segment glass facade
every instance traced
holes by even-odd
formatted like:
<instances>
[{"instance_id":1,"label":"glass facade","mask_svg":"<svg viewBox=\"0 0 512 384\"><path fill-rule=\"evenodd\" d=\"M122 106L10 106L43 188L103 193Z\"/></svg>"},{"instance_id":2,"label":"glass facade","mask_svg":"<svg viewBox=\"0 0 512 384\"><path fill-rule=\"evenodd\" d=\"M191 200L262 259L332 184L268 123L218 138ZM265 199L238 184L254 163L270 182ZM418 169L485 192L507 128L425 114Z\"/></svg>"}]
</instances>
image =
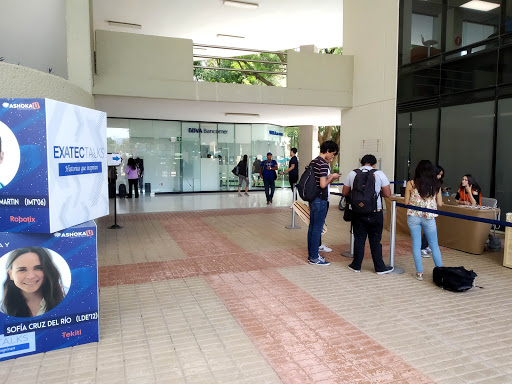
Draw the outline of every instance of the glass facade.
<instances>
[{"instance_id":1,"label":"glass facade","mask_svg":"<svg viewBox=\"0 0 512 384\"><path fill-rule=\"evenodd\" d=\"M237 190L238 186L238 178L231 171L246 153L248 157L250 179L256 182L258 174L252 174L252 164L256 158L264 159L267 152L271 152L281 169L286 163L284 127L265 124L233 124L127 119L109 118L107 124L107 152L120 154L123 160L123 165L117 171L116 191L121 183L127 184L124 173L124 167L129 157L142 159L144 168L142 184L149 187L152 193L169 193ZM286 185L285 179L278 178L276 185Z\"/></svg>"},{"instance_id":2,"label":"glass facade","mask_svg":"<svg viewBox=\"0 0 512 384\"><path fill-rule=\"evenodd\" d=\"M455 193L463 175L469 173L475 176L485 197L495 197L502 212L512 212L512 182L507 179L505 172L509 168L508 145L512 140L510 130L512 111L512 0L490 0L488 4L495 4L495 8L485 11L465 8L466 0L400 0L399 66L398 71L397 104L396 155L395 180L413 176L415 164L424 157L445 167L445 184Z\"/></svg>"}]
</instances>

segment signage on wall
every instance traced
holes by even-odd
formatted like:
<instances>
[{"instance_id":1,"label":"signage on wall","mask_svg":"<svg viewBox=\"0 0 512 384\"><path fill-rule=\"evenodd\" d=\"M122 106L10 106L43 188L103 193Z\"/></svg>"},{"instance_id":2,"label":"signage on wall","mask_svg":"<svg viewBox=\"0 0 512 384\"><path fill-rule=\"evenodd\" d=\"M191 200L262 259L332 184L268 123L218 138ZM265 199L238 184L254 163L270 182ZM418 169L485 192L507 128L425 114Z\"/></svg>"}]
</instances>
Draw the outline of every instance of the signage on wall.
<instances>
[{"instance_id":1,"label":"signage on wall","mask_svg":"<svg viewBox=\"0 0 512 384\"><path fill-rule=\"evenodd\" d=\"M281 136L285 135L283 133L272 130L269 130L269 134L272 135Z\"/></svg>"},{"instance_id":2,"label":"signage on wall","mask_svg":"<svg viewBox=\"0 0 512 384\"><path fill-rule=\"evenodd\" d=\"M193 128L188 128L188 132L191 133L212 133L223 134L227 134L228 132L227 130L217 129L211 129Z\"/></svg>"},{"instance_id":3,"label":"signage on wall","mask_svg":"<svg viewBox=\"0 0 512 384\"><path fill-rule=\"evenodd\" d=\"M456 46L460 46L462 43L462 38L460 36L456 36L458 37L455 37L454 41Z\"/></svg>"}]
</instances>

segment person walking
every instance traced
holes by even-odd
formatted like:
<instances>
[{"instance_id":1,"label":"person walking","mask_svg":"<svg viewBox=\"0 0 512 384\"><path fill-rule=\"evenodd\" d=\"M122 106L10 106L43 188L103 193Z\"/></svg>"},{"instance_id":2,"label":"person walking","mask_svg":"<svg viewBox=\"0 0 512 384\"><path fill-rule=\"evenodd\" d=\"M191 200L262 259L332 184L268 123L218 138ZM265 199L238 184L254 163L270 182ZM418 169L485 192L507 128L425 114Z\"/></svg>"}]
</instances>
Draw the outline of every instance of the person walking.
<instances>
[{"instance_id":1,"label":"person walking","mask_svg":"<svg viewBox=\"0 0 512 384\"><path fill-rule=\"evenodd\" d=\"M129 198L133 197L132 196L132 190L134 187L135 191L135 198L139 198L138 181L138 176L139 171L136 163L134 159L133 158L129 158L125 170L126 178L128 179L129 187L129 192L127 196Z\"/></svg>"},{"instance_id":2,"label":"person walking","mask_svg":"<svg viewBox=\"0 0 512 384\"><path fill-rule=\"evenodd\" d=\"M321 235L327 213L328 185L339 179L340 175L336 173L329 173L329 162L338 154L339 148L335 142L329 140L321 144L320 149L320 155L311 161L310 165L313 167L315 180L317 185L317 197L309 204L310 210L310 221L308 231L308 260L310 264L316 265L327 266L331 264L327 261L318 253L321 240Z\"/></svg>"},{"instance_id":3,"label":"person walking","mask_svg":"<svg viewBox=\"0 0 512 384\"><path fill-rule=\"evenodd\" d=\"M238 191L238 196L241 197L242 195L241 193L242 183L245 182L245 195L249 197L248 190L249 186L248 169L248 165L247 163L248 159L247 155L244 155L242 160L238 163L238 176L239 180Z\"/></svg>"},{"instance_id":4,"label":"person walking","mask_svg":"<svg viewBox=\"0 0 512 384\"><path fill-rule=\"evenodd\" d=\"M348 268L354 272L360 272L364 256L364 252L366 240L368 236L375 272L378 274L386 274L392 272L394 268L390 266L386 266L382 258L382 246L381 241L383 226L383 217L381 196L388 197L391 195L390 182L383 172L375 169L377 162L375 155L367 154L361 160L361 168L349 172L342 190L344 196L351 196L353 210L352 220L354 239L354 258ZM371 205L372 207L368 213L357 212L355 206L355 194L350 195L352 191L364 192L359 190L360 184L359 180L365 180L370 185L375 187L370 191L363 191L371 193Z\"/></svg>"},{"instance_id":5,"label":"person walking","mask_svg":"<svg viewBox=\"0 0 512 384\"><path fill-rule=\"evenodd\" d=\"M263 162L261 164L260 170L260 174L263 180L264 185L267 204L268 205L272 203L272 201L275 189L275 180L277 176L276 171L278 168L277 162L272 159L272 153L268 151L267 155L267 159Z\"/></svg>"},{"instance_id":6,"label":"person walking","mask_svg":"<svg viewBox=\"0 0 512 384\"><path fill-rule=\"evenodd\" d=\"M421 160L418 164L416 168L413 181L408 181L406 187L404 203L408 205L436 210L438 206L442 206L442 200L441 183L437 177L432 163L428 160ZM437 236L437 231L435 219L438 215L434 213L421 211L412 209L407 209L407 222L411 233L413 256L416 269L416 273L415 277L419 280L423 280L423 271L421 249L421 230L423 229L429 245L432 251L432 257L436 266L442 266L442 261Z\"/></svg>"}]
</instances>

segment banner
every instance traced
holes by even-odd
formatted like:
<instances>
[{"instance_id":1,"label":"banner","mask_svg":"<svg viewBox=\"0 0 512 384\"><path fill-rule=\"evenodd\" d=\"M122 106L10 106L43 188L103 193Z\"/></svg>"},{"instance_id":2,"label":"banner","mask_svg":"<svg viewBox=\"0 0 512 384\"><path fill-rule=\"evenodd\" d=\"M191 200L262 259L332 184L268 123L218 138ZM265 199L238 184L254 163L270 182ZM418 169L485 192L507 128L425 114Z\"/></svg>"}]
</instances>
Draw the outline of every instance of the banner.
<instances>
[{"instance_id":1,"label":"banner","mask_svg":"<svg viewBox=\"0 0 512 384\"><path fill-rule=\"evenodd\" d=\"M88 222L53 234L11 233L0 233L0 297L2 301L0 308L0 360L8 359L98 341L99 329L96 225L92 220Z\"/></svg>"},{"instance_id":2,"label":"banner","mask_svg":"<svg viewBox=\"0 0 512 384\"><path fill-rule=\"evenodd\" d=\"M52 233L108 214L107 156L106 131L106 113L48 99L0 99L0 232L21 232Z\"/></svg>"}]
</instances>

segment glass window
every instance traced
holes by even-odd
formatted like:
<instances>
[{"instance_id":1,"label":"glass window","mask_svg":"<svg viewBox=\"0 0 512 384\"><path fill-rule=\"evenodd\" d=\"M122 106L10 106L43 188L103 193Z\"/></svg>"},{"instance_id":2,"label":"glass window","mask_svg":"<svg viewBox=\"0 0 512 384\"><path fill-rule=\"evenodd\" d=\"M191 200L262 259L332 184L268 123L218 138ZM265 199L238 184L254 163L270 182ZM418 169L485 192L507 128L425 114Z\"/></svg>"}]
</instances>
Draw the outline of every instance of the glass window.
<instances>
[{"instance_id":1,"label":"glass window","mask_svg":"<svg viewBox=\"0 0 512 384\"><path fill-rule=\"evenodd\" d=\"M451 187L451 193L455 193L464 174L471 174L476 177L477 182L481 186L483 196L489 196L490 190L493 149L494 101L446 107L441 109L441 127L440 134L439 163L445 168L445 186Z\"/></svg>"},{"instance_id":2,"label":"glass window","mask_svg":"<svg viewBox=\"0 0 512 384\"><path fill-rule=\"evenodd\" d=\"M412 112L411 141L410 178L414 177L414 171L419 161L424 159L429 160L434 164L436 164L437 137L438 117L438 109Z\"/></svg>"},{"instance_id":3,"label":"glass window","mask_svg":"<svg viewBox=\"0 0 512 384\"><path fill-rule=\"evenodd\" d=\"M496 85L496 75L498 55L497 49L490 52L480 53L461 59L456 59L448 61L442 64L441 71L441 94L454 93L488 87Z\"/></svg>"},{"instance_id":4,"label":"glass window","mask_svg":"<svg viewBox=\"0 0 512 384\"><path fill-rule=\"evenodd\" d=\"M397 114L396 152L396 163L395 180L409 180L409 160L410 138L410 112ZM400 193L400 186L395 184L395 193Z\"/></svg>"},{"instance_id":5,"label":"glass window","mask_svg":"<svg viewBox=\"0 0 512 384\"><path fill-rule=\"evenodd\" d=\"M500 23L500 14L501 10L500 6L501 0L486 0L487 3L493 3L498 6L493 9L485 11L462 7L469 1L452 0L448 0L448 5L446 23L446 51L454 50L465 46L497 36Z\"/></svg>"},{"instance_id":6,"label":"glass window","mask_svg":"<svg viewBox=\"0 0 512 384\"><path fill-rule=\"evenodd\" d=\"M504 24L502 28L502 34L512 32L512 0L506 0L505 3L505 13Z\"/></svg>"},{"instance_id":7,"label":"glass window","mask_svg":"<svg viewBox=\"0 0 512 384\"><path fill-rule=\"evenodd\" d=\"M512 84L512 45L500 49L499 59L498 80L498 84Z\"/></svg>"},{"instance_id":8,"label":"glass window","mask_svg":"<svg viewBox=\"0 0 512 384\"><path fill-rule=\"evenodd\" d=\"M512 212L512 184L510 181L510 169L512 169L512 158L510 155L510 143L512 143L512 118L512 98L504 99L498 101L497 139L496 146L496 173L495 196L498 201L498 205L503 212Z\"/></svg>"},{"instance_id":9,"label":"glass window","mask_svg":"<svg viewBox=\"0 0 512 384\"><path fill-rule=\"evenodd\" d=\"M398 90L397 101L400 103L438 96L440 90L439 86L440 82L440 57L433 59L426 62L420 63L399 69L398 78Z\"/></svg>"},{"instance_id":10,"label":"glass window","mask_svg":"<svg viewBox=\"0 0 512 384\"><path fill-rule=\"evenodd\" d=\"M404 0L401 14L402 36L401 46L402 52L400 52L401 60L402 65L425 59L429 57L437 55L441 52L442 0Z\"/></svg>"}]
</instances>

